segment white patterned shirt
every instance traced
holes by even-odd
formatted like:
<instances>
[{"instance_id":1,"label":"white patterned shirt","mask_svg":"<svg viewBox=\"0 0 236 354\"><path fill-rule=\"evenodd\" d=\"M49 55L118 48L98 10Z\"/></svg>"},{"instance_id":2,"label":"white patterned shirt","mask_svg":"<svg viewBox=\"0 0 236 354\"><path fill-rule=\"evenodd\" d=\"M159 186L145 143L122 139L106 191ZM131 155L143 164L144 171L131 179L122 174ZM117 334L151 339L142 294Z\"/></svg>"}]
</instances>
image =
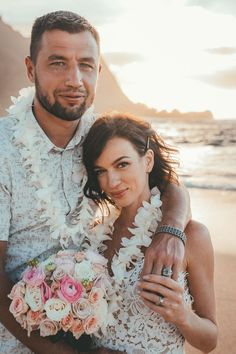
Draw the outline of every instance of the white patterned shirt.
<instances>
[{"instance_id":1,"label":"white patterned shirt","mask_svg":"<svg viewBox=\"0 0 236 354\"><path fill-rule=\"evenodd\" d=\"M37 198L35 194L37 189L33 186L29 186L24 167L22 164L19 148L12 143L13 129L17 121L15 115L11 115L7 117L0 119L0 240L8 242L6 265L5 269L9 276L13 281L17 281L22 271L26 266L28 260L37 257L45 258L60 248L59 240L51 239L49 232L49 227L45 225L45 220L40 219L41 211L36 209ZM63 209L66 215L69 215L79 203L78 198L81 193L81 181L76 180L76 169L78 165L82 163L81 150L80 146L83 140L84 133L88 128L88 124L85 119L81 119L79 126L74 136L65 149L56 147L48 138L37 122L33 114L31 108L27 113L27 119L34 121L35 129L39 137L44 140L49 159L46 159L44 167L48 175L53 179L55 188L55 194ZM19 342L0 324L0 354L27 354L32 352ZM94 119L89 119L91 125Z\"/></svg>"}]
</instances>

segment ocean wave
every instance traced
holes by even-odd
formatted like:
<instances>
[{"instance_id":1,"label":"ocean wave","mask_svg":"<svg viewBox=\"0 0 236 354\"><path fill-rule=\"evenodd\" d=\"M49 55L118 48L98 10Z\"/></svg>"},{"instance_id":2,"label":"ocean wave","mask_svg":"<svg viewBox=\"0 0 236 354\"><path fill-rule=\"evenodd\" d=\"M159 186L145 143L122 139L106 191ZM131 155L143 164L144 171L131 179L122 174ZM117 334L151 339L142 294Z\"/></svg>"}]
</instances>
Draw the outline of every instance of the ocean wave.
<instances>
[{"instance_id":1,"label":"ocean wave","mask_svg":"<svg viewBox=\"0 0 236 354\"><path fill-rule=\"evenodd\" d=\"M213 190L232 191L236 191L236 185L230 184L211 183L194 181L195 182L191 182L184 179L186 178L182 178L182 179L184 183L187 188L191 188L206 189Z\"/></svg>"}]
</instances>

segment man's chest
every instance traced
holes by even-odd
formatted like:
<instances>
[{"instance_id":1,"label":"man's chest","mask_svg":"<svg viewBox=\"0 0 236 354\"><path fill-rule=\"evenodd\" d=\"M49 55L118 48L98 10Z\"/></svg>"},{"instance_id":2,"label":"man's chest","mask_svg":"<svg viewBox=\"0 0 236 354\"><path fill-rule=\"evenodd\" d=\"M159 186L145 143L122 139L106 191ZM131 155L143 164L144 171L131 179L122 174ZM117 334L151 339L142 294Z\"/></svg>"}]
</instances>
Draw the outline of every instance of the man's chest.
<instances>
[{"instance_id":1,"label":"man's chest","mask_svg":"<svg viewBox=\"0 0 236 354\"><path fill-rule=\"evenodd\" d=\"M79 199L81 198L82 190L81 186L84 175L84 169L79 151L70 149L62 151L51 151L46 158L42 158L38 166L34 167L35 171L30 166L24 165L20 159L16 159L12 169L11 209L12 213L12 219L13 223L21 224L20 228L29 223L40 223L40 215L43 210L56 204L62 211L64 215L68 215L75 209Z\"/></svg>"}]
</instances>

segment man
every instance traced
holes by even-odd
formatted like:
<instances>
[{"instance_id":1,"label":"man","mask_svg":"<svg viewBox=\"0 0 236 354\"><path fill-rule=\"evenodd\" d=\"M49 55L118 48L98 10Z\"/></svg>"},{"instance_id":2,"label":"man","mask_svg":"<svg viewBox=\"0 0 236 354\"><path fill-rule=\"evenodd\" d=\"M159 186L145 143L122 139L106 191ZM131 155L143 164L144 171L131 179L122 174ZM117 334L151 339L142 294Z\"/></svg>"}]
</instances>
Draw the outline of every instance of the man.
<instances>
[{"instance_id":1,"label":"man","mask_svg":"<svg viewBox=\"0 0 236 354\"><path fill-rule=\"evenodd\" d=\"M25 59L28 77L35 86L35 94L24 91L10 112L10 116L0 121L0 232L0 281L1 285L0 302L0 354L13 353L34 353L74 353L73 349L61 341L55 344L35 333L29 339L25 332L13 318L9 311L9 303L7 295L29 259L39 257L44 258L62 246L68 247L72 242L78 246L82 241L82 235L85 231L91 215L91 209L82 191L86 176L81 161L81 147L83 139L95 119L91 107L94 99L97 81L100 70L100 50L98 33L85 19L71 12L59 11L38 18L33 26L30 49L30 56ZM176 280L184 252L183 242L172 234L171 229L165 227L154 240L147 253L144 269L144 273L155 272L160 275L163 267L171 274L171 267ZM188 220L188 196L182 187L169 185L163 197L163 224L183 230Z\"/></svg>"}]
</instances>

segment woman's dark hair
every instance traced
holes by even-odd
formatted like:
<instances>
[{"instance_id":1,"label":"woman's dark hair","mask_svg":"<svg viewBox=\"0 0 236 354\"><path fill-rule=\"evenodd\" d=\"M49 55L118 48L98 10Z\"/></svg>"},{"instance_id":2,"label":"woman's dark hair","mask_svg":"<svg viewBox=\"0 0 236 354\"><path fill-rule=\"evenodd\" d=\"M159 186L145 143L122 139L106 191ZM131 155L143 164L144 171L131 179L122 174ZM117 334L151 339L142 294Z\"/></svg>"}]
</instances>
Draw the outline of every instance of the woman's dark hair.
<instances>
[{"instance_id":1,"label":"woman's dark hair","mask_svg":"<svg viewBox=\"0 0 236 354\"><path fill-rule=\"evenodd\" d=\"M130 141L140 156L144 156L147 150L150 149L154 151L154 165L152 170L149 175L149 187L152 188L157 186L162 193L169 182L178 183L178 177L175 171L175 166L178 166L178 161L174 158L174 154L178 151L175 148L168 146L158 134L154 130L148 122L131 115L116 112L114 113L101 115L95 122L91 128L83 144L83 162L86 168L88 176L88 180L84 188L84 193L87 197L92 199L96 204L101 205L108 202L114 204L110 198L100 189L97 176L94 170L94 166L95 162L101 154L108 141L114 137L119 137Z\"/></svg>"}]
</instances>

